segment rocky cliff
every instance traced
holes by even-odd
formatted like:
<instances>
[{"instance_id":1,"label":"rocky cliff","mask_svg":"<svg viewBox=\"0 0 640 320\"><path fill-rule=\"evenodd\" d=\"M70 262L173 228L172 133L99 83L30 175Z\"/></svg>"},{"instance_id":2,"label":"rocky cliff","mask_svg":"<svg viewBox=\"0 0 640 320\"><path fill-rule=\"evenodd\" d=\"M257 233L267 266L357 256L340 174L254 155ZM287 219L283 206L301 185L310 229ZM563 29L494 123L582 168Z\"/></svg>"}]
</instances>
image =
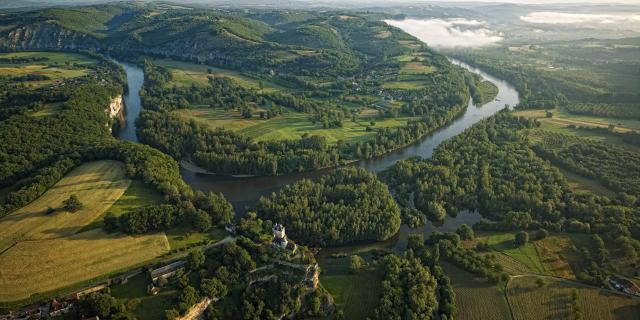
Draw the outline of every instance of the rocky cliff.
<instances>
[{"instance_id":1,"label":"rocky cliff","mask_svg":"<svg viewBox=\"0 0 640 320\"><path fill-rule=\"evenodd\" d=\"M49 22L40 22L15 28L4 32L0 37L0 48L16 50L83 50L96 49L100 46L98 40L88 35L60 27L57 23L48 21Z\"/></svg>"},{"instance_id":2,"label":"rocky cliff","mask_svg":"<svg viewBox=\"0 0 640 320\"><path fill-rule=\"evenodd\" d=\"M112 118L112 123L117 123L116 128L117 128L125 121L124 108L125 108L124 103L123 95L119 95L111 99L109 106L106 110L108 113L111 120ZM110 131L113 132L113 125L106 124L110 127Z\"/></svg>"}]
</instances>

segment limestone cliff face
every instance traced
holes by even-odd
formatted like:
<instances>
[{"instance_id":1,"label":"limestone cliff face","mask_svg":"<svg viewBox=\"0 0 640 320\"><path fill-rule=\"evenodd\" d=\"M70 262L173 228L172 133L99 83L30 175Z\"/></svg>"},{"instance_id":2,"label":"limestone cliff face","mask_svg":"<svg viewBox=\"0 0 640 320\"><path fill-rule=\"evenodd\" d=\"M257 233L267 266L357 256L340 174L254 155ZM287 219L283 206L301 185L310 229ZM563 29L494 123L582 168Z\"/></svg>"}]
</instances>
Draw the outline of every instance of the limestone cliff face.
<instances>
[{"instance_id":1,"label":"limestone cliff face","mask_svg":"<svg viewBox=\"0 0 640 320\"><path fill-rule=\"evenodd\" d=\"M122 95L119 95L111 99L109 106L106 111L109 115L110 119L111 119L119 124L121 124L125 121L124 114L124 100ZM110 132L113 132L113 126L108 124L106 125L110 128Z\"/></svg>"},{"instance_id":2,"label":"limestone cliff face","mask_svg":"<svg viewBox=\"0 0 640 320\"><path fill-rule=\"evenodd\" d=\"M124 102L122 95L119 95L113 98L112 98L108 109L109 115L111 119L118 117L119 114L123 112Z\"/></svg>"},{"instance_id":3,"label":"limestone cliff face","mask_svg":"<svg viewBox=\"0 0 640 320\"><path fill-rule=\"evenodd\" d=\"M0 48L19 50L81 50L96 49L100 46L98 40L88 35L84 34L64 28L54 22L41 22L25 26L21 26L6 32L0 36Z\"/></svg>"}]
</instances>

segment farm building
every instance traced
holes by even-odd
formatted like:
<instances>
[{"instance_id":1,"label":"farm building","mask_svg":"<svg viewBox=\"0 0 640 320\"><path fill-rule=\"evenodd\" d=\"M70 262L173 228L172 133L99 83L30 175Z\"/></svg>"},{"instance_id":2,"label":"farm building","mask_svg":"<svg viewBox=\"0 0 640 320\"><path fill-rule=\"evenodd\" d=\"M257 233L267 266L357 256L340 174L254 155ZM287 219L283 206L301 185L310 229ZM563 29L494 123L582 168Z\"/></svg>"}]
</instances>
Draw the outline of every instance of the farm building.
<instances>
[{"instance_id":1,"label":"farm building","mask_svg":"<svg viewBox=\"0 0 640 320\"><path fill-rule=\"evenodd\" d=\"M98 285L88 288L82 290L74 293L70 295L65 299L70 300L77 300L81 298L82 296L87 295L93 293L100 292L107 288L107 283L103 283Z\"/></svg>"}]
</instances>

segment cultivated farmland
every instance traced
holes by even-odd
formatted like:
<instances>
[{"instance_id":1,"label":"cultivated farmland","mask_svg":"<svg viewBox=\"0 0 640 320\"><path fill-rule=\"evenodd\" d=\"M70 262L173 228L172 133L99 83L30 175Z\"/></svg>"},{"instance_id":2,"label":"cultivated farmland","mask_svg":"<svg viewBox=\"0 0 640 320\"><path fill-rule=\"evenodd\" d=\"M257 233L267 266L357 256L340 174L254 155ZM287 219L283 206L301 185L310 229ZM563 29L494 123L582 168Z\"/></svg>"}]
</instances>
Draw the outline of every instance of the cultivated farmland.
<instances>
[{"instance_id":1,"label":"cultivated farmland","mask_svg":"<svg viewBox=\"0 0 640 320\"><path fill-rule=\"evenodd\" d=\"M323 128L321 123L312 123L307 114L293 111L288 111L282 116L266 120L260 120L257 115L250 119L244 119L237 110L227 111L216 109L198 108L200 109L183 109L175 112L185 119L193 119L197 122L212 128L223 128L237 132L256 141L272 141L292 139L298 139L305 134L321 136L325 137L329 143L335 143L339 140L346 142L352 142L365 141L375 136L375 130L367 131L366 127L370 125L370 121L375 118L366 114L357 115L355 122L350 119L344 120L342 127L334 128ZM376 120L373 129L387 127L397 127L406 125L408 117L400 117L381 120Z\"/></svg>"},{"instance_id":2,"label":"cultivated farmland","mask_svg":"<svg viewBox=\"0 0 640 320\"><path fill-rule=\"evenodd\" d=\"M98 228L68 237L59 239L31 241L24 241L19 243L0 255L0 301L13 301L29 298L32 294L48 292L102 276L109 273L133 267L169 251L169 244L164 234L147 235L133 237L120 234L107 234Z\"/></svg>"},{"instance_id":3,"label":"cultivated farmland","mask_svg":"<svg viewBox=\"0 0 640 320\"><path fill-rule=\"evenodd\" d=\"M14 53L0 53L0 62L0 75L6 79L0 79L0 83L7 79L11 83L20 82L29 87L39 87L59 82L67 79L79 77L88 74L89 70L84 66L94 64L95 60L91 59L79 54L64 53L40 52L18 52ZM11 62L11 59L34 59L37 61L27 62ZM28 76L38 76L43 77L33 79L25 78Z\"/></svg>"},{"instance_id":4,"label":"cultivated farmland","mask_svg":"<svg viewBox=\"0 0 640 320\"><path fill-rule=\"evenodd\" d=\"M476 319L480 320L505 319L510 319L509 309L504 296L496 286L465 271L450 264L442 263L442 267L446 274L450 277L456 296L455 301L456 305L461 306L457 310L457 319L463 320Z\"/></svg>"},{"instance_id":5,"label":"cultivated farmland","mask_svg":"<svg viewBox=\"0 0 640 320\"><path fill-rule=\"evenodd\" d=\"M19 241L53 239L72 235L97 218L113 204L125 191L131 182L126 177L123 163L114 161L100 161L85 164L73 170L35 201L0 220L0 230L4 230L0 236L0 253ZM67 212L60 209L63 201L69 198L72 194L76 195L83 204L83 208L74 213ZM48 213L48 208L59 209L54 212Z\"/></svg>"},{"instance_id":6,"label":"cultivated farmland","mask_svg":"<svg viewBox=\"0 0 640 320\"><path fill-rule=\"evenodd\" d=\"M597 289L567 282L550 279L545 279L545 284L540 287L536 282L536 276L523 276L511 280L507 289L510 304L513 311L514 319L532 320L555 319L574 319L575 312L571 304L572 289L576 288L578 295L577 303L584 319L602 320L625 319L640 319L640 302L636 299L629 298Z\"/></svg>"},{"instance_id":7,"label":"cultivated farmland","mask_svg":"<svg viewBox=\"0 0 640 320\"><path fill-rule=\"evenodd\" d=\"M89 226L96 221L120 198L132 181L126 178L124 165L119 162L106 160L83 164L73 170L35 201L0 220L0 229L4 231L0 236L0 301L5 302L28 299L35 294L53 291L67 287L121 270L134 267L168 252L170 248L168 240L164 234L157 234L132 237L119 234L107 234L100 230ZM62 202L75 194L83 204L83 208L73 213L61 210ZM139 184L134 193L142 195ZM116 206L114 210L123 208Z\"/></svg>"}]
</instances>

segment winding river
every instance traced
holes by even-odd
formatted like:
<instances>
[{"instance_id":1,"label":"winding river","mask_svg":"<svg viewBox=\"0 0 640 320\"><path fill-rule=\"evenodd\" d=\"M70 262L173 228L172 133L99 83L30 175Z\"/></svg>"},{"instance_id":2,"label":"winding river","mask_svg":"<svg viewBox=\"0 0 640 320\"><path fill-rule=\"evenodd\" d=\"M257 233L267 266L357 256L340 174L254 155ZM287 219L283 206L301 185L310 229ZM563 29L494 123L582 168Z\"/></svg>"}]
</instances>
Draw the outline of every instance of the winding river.
<instances>
[{"instance_id":1,"label":"winding river","mask_svg":"<svg viewBox=\"0 0 640 320\"><path fill-rule=\"evenodd\" d=\"M412 157L430 158L435 148L445 140L457 135L481 120L492 115L508 106L515 106L519 100L517 91L509 84L478 69L456 60L450 59L453 63L469 70L496 84L499 89L496 99L482 106L476 106L471 100L465 112L450 123L431 134L404 148L378 158L361 161L356 164L370 171L379 172L388 168L398 161ZM223 177L199 174L181 168L181 173L184 179L192 188L206 192L222 193L231 202L238 213L244 213L246 207L255 205L261 196L265 196L277 191L284 186L305 178L316 178L330 170L273 176L243 178ZM143 70L132 64L121 62L126 72L128 80L128 93L125 97L126 109L126 124L119 133L119 138L126 140L137 142L135 130L135 120L140 112L141 104L139 93L144 77ZM404 225L396 236L377 245L398 249L405 248L408 233L422 233L426 235L434 230L445 231L454 230L462 224L472 224L482 219L477 212L462 211L456 218L447 217L442 226L435 226L429 223L423 227L411 229Z\"/></svg>"}]
</instances>

